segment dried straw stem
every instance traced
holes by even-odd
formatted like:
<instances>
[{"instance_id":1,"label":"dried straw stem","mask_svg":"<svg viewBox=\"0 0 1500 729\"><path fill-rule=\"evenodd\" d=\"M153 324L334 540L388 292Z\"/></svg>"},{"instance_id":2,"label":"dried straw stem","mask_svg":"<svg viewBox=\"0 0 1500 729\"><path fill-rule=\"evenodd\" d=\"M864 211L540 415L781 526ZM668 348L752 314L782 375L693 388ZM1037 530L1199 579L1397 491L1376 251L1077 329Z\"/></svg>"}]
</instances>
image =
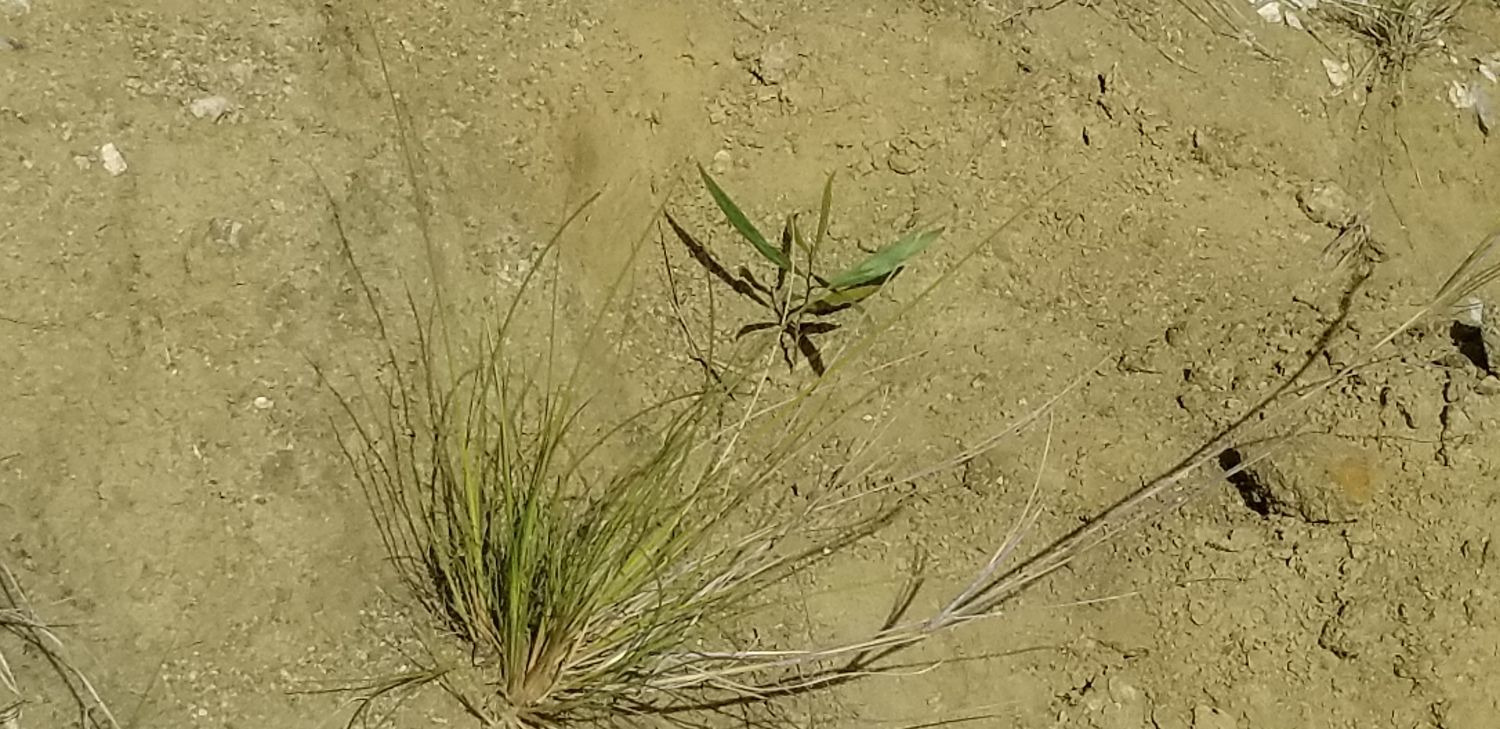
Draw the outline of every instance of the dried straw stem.
<instances>
[{"instance_id":1,"label":"dried straw stem","mask_svg":"<svg viewBox=\"0 0 1500 729\"><path fill-rule=\"evenodd\" d=\"M50 666L68 690L79 708L81 725L95 729L119 729L119 724L88 677L70 659L65 645L50 625L38 616L12 572L0 563L0 631L13 636L24 646L36 650ZM0 699L0 720L11 719L18 720L26 698L22 687L4 653L0 650L0 686L11 693L11 701Z\"/></svg>"}]
</instances>

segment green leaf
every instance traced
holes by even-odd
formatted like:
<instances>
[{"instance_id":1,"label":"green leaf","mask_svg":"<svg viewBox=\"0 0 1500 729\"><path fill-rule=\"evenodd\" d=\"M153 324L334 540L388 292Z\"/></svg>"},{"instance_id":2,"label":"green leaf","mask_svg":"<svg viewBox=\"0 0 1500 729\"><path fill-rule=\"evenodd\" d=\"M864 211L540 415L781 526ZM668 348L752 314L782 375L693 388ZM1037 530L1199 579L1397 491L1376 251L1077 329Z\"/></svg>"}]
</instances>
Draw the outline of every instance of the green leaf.
<instances>
[{"instance_id":1,"label":"green leaf","mask_svg":"<svg viewBox=\"0 0 1500 729\"><path fill-rule=\"evenodd\" d=\"M941 235L943 228L938 228L926 231L914 232L881 249L862 262L828 279L827 286L835 292L871 283L887 276L904 265L906 261L920 252Z\"/></svg>"},{"instance_id":2,"label":"green leaf","mask_svg":"<svg viewBox=\"0 0 1500 729\"><path fill-rule=\"evenodd\" d=\"M778 249L770 244L739 208L711 177L700 163L698 169L707 189L717 205L726 216L732 226L763 256L784 270L791 270L790 259Z\"/></svg>"},{"instance_id":3,"label":"green leaf","mask_svg":"<svg viewBox=\"0 0 1500 729\"><path fill-rule=\"evenodd\" d=\"M788 224L794 235L794 240L799 248L807 254L811 263L825 238L829 222L832 200L832 187L834 176L831 172L825 182L822 192L815 237L810 244L797 225L795 214L791 217Z\"/></svg>"}]
</instances>

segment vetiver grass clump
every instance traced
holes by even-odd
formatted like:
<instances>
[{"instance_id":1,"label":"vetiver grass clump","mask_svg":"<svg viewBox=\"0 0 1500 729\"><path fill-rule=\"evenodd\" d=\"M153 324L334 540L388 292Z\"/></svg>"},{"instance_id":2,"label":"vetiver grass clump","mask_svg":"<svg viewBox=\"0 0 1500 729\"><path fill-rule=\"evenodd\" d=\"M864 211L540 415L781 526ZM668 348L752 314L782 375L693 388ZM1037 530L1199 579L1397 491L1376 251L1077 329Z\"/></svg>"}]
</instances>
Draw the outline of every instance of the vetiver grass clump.
<instances>
[{"instance_id":1,"label":"vetiver grass clump","mask_svg":"<svg viewBox=\"0 0 1500 729\"><path fill-rule=\"evenodd\" d=\"M550 354L538 365L527 364L511 337L520 296L507 312L465 345L443 317L410 308L419 333L414 367L397 352L372 289L364 287L386 344L379 395L340 399L356 427L344 448L372 505L376 523L400 575L420 604L465 645L493 696L463 698L465 708L488 727L548 727L686 709L696 702L753 693L735 677L747 667L773 669L784 660L749 654L704 652L698 645L793 571L873 529L888 512L852 519L839 503L820 503L757 520L768 486L796 454L812 421L793 416L768 432L769 412L796 413L800 399L763 409L754 393L732 412L728 386L687 394L648 408L600 435L590 428L578 372L553 374ZM458 695L449 667L433 667L371 688L373 694L436 681ZM627 427L650 434L624 461L614 440ZM759 444L772 443L748 462L736 449L754 434Z\"/></svg>"}]
</instances>

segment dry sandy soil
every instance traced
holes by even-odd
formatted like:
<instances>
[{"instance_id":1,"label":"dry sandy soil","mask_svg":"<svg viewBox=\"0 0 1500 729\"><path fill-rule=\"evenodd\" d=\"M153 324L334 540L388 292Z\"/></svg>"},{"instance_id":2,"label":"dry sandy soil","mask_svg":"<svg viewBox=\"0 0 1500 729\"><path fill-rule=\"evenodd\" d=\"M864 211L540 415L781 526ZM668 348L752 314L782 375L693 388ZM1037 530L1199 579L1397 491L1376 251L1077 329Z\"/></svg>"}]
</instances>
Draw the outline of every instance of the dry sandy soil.
<instances>
[{"instance_id":1,"label":"dry sandy soil","mask_svg":"<svg viewBox=\"0 0 1500 729\"><path fill-rule=\"evenodd\" d=\"M565 243L562 286L581 311L608 304L630 313L620 364L591 374L627 401L647 400L695 373L664 286L655 212L663 199L729 259L751 263L694 186L689 160L704 161L759 220L814 207L825 174L838 172L832 240L850 253L919 223L946 222L946 236L867 308L893 312L977 246L978 252L869 351L870 364L902 360L877 376L902 462L931 462L979 441L1104 360L1109 364L1056 406L1041 490L1047 510L1034 546L1079 524L1190 453L1298 366L1337 316L1349 276L1324 263L1330 191L1343 190L1383 254L1313 369L1330 374L1415 310L1500 220L1500 146L1448 98L1451 81L1500 90L1476 74L1474 58L1500 50L1500 6L1472 1L1434 49L1397 78L1358 77L1337 94L1321 61L1369 54L1360 38L1309 17L1312 33L1266 23L1235 0L1227 23L1204 2L757 2L658 0L522 2L81 2L0 0L0 542L0 553L129 727L340 727L344 697L305 691L394 670L404 601L334 437L337 408L308 361L345 377L367 371L376 335L332 226L337 210L369 275L384 292L429 282L390 92L400 99L452 287L476 301L513 290L520 268L573 204L603 193ZM945 636L921 655L946 660L910 676L877 677L777 709L789 727L1322 727L1478 729L1500 713L1500 400L1496 352L1439 319L1397 339L1382 361L1317 400L1303 437L1248 482L1216 482L1182 508L1125 533L1029 590L1004 616ZM974 568L1010 525L1038 470L1045 426L915 488L907 520L806 582L794 605L812 639L869 625L901 579L897 562L921 546L949 581ZM21 728L77 725L35 657L4 642L29 698ZM393 719L395 727L467 725L457 708L430 696ZM701 271L676 247L670 265L692 290L684 316L705 333ZM629 292L607 302L605 286L625 264L636 267ZM741 312L727 306L714 325L727 338ZM628 255L644 230L650 256Z\"/></svg>"}]
</instances>

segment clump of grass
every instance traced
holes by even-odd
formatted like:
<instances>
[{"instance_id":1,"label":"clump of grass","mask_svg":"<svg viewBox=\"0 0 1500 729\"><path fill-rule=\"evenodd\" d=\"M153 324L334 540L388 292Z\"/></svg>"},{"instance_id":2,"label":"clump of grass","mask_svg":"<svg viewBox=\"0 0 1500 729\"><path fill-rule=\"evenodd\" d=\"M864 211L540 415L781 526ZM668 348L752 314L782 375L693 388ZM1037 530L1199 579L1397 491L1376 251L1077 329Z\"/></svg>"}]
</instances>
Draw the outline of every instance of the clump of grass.
<instances>
[{"instance_id":1,"label":"clump of grass","mask_svg":"<svg viewBox=\"0 0 1500 729\"><path fill-rule=\"evenodd\" d=\"M730 633L750 609L764 606L788 577L874 533L893 518L897 507L878 497L920 476L887 479L873 491L848 497L852 484L874 482L873 466L842 468L806 502L778 503L788 484L807 481L790 470L842 413L823 397L825 378L772 403L766 373L772 359L636 413L600 432L589 429L581 366L554 373L555 322L540 358L527 358L515 330L517 310L567 225L542 249L508 308L470 340L461 335L439 300L425 309L408 293L406 307L417 332L414 358L399 353L377 294L363 277L335 208L334 223L384 344L377 393L346 396L335 390L353 431L339 442L371 505L375 522L397 572L419 604L469 654L465 661L440 660L441 648L410 659L418 669L359 685L350 725L373 720L377 703L410 689L437 684L485 727L548 729L592 723L629 724L645 715L667 720L819 688L881 670L880 660L935 633L993 613L1015 589L1057 567L1007 576L1004 569L1037 515L1034 499L1010 536L968 585L931 616L907 618L913 592L899 593L886 623L865 635L816 647L738 648ZM916 250L909 245L818 284L829 295L845 289L838 282L880 286ZM644 433L618 458L618 435L628 429ZM1013 426L1023 428L1044 411L1039 409Z\"/></svg>"},{"instance_id":2,"label":"clump of grass","mask_svg":"<svg viewBox=\"0 0 1500 729\"><path fill-rule=\"evenodd\" d=\"M1460 11L1470 0L1326 0L1320 5L1330 19L1346 27L1371 45L1373 54L1365 69L1366 73L1373 71L1384 78L1398 78L1408 70L1415 61L1442 48L1443 39Z\"/></svg>"},{"instance_id":3,"label":"clump of grass","mask_svg":"<svg viewBox=\"0 0 1500 729\"><path fill-rule=\"evenodd\" d=\"M47 663L78 705L80 726L96 729L119 729L119 724L88 678L70 659L68 650L51 625L38 616L18 581L7 567L0 565L0 632L10 636L26 649L33 651ZM4 650L0 646L0 688L10 695L0 695L0 727L18 727L26 698Z\"/></svg>"},{"instance_id":4,"label":"clump of grass","mask_svg":"<svg viewBox=\"0 0 1500 729\"><path fill-rule=\"evenodd\" d=\"M588 432L577 369L553 379L552 362L526 363L512 332L516 308L540 265L533 265L513 306L464 347L441 315L425 315L408 299L418 334L414 367L396 351L374 292L358 275L386 343L382 390L365 413L354 399L339 398L355 426L353 438L340 441L367 495L383 541L411 593L468 650L492 695L462 698L465 709L487 726L522 728L552 727L683 708L691 697L741 692L723 669L758 661L704 653L697 646L788 574L870 531L890 515L882 510L863 520L833 521L841 503L821 503L761 521L747 518L805 440L806 424L785 429L757 462L746 464L736 450L759 421L748 412L724 425L727 389L690 393L642 411L602 434ZM449 667L432 666L400 680L371 684L366 697L436 681L458 696ZM647 431L649 443L632 458L606 463L600 457L626 427Z\"/></svg>"}]
</instances>

